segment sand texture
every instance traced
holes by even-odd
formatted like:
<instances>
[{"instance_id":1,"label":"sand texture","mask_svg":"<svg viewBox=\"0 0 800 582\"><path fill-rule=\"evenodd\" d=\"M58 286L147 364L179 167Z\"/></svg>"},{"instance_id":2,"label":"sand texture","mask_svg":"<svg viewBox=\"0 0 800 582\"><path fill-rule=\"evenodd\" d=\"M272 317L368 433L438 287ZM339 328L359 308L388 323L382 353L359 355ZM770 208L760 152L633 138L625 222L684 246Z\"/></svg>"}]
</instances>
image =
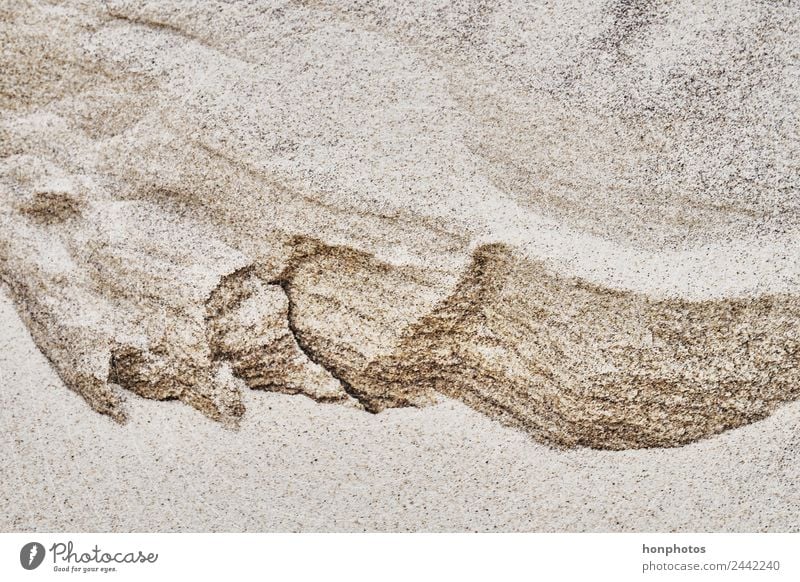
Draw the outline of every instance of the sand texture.
<instances>
[{"instance_id":1,"label":"sand texture","mask_svg":"<svg viewBox=\"0 0 800 582\"><path fill-rule=\"evenodd\" d=\"M74 422L96 424L112 440L137 435L152 417L153 431L179 435L188 421L232 439L264 426L264 402L278 402L283 415L327 414L345 429L395 418L412 423L463 422L498 439L518 433L515 448L556 461L570 449L669 449L713 437L747 448L780 426L770 415L792 420L800 390L800 8L794 2L737 1L467 2L315 2L0 1L0 281L21 322L63 385L36 387L66 399L65 385L89 404ZM0 355L2 365L20 375L3 383L7 407L15 408L21 376L46 374L38 363L21 371L14 355ZM590 473L608 453L585 451L572 458ZM684 454L698 464L716 446L713 440ZM154 411L180 400L195 416ZM698 525L729 528L737 523L710 516ZM785 527L785 521L743 521L757 528ZM645 466L662 456L630 456ZM486 528L480 519L452 526ZM734 428L749 435L715 437Z\"/></svg>"},{"instance_id":2,"label":"sand texture","mask_svg":"<svg viewBox=\"0 0 800 582\"><path fill-rule=\"evenodd\" d=\"M228 430L180 402L164 402L130 397L125 405L131 419L123 426L104 415L91 413L81 398L65 388L29 336L9 299L0 295L0 317L9 324L0 329L0 420L3 461L0 467L0 531L72 532L77 531L536 531L555 532L608 531L764 531L797 532L800 521L800 401L785 405L765 420L681 447L611 451L552 448L446 397L426 408L394 408L372 416L350 406L319 404L308 398L272 393L242 392L247 411L238 431Z\"/></svg>"}]
</instances>

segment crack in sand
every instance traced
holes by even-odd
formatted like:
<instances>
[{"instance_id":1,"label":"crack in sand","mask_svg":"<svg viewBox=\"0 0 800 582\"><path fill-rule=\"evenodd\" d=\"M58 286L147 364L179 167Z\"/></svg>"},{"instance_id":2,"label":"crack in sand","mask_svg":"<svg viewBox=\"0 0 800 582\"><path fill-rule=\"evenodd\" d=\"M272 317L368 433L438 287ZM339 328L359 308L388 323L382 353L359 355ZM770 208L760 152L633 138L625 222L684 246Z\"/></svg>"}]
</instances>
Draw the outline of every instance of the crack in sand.
<instances>
[{"instance_id":1,"label":"crack in sand","mask_svg":"<svg viewBox=\"0 0 800 582\"><path fill-rule=\"evenodd\" d=\"M346 393L352 398L361 404L367 412L377 413L377 410L372 410L367 403L363 402L357 393L346 379L337 373L336 370L326 366L323 360L303 339L303 334L295 325L293 316L294 304L292 299L290 282L286 279L277 279L269 282L269 284L274 285L280 288L286 296L288 303L286 318L287 327L293 338L297 346L310 361L326 370L339 384Z\"/></svg>"}]
</instances>

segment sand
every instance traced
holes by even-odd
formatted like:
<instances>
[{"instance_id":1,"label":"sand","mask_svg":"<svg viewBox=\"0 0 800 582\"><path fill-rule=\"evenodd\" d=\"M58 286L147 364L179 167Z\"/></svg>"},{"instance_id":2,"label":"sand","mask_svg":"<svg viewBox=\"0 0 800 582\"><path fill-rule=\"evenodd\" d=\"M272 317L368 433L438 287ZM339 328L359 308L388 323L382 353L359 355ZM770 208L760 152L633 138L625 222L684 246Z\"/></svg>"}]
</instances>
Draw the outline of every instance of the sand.
<instances>
[{"instance_id":1,"label":"sand","mask_svg":"<svg viewBox=\"0 0 800 582\"><path fill-rule=\"evenodd\" d=\"M0 317L9 324L0 330L0 427L3 433L0 496L2 531L701 531L797 531L800 520L800 404L790 404L763 421L682 448L628 451L558 450L539 444L522 432L504 427L452 399L424 409L391 409L377 415L301 397L254 392L247 395L247 410L238 431L226 430L182 404L150 401L132 395L126 403L132 419L123 427L103 415L88 413L83 399L64 387L32 342L7 298L2 298Z\"/></svg>"},{"instance_id":2,"label":"sand","mask_svg":"<svg viewBox=\"0 0 800 582\"><path fill-rule=\"evenodd\" d=\"M42 357L6 388L12 422L30 418L50 441L51 421L26 410L18 385L40 374L58 378L48 396L67 403L64 386L86 402L70 425L116 442L153 443L182 452L184 431L209 437L169 461L165 489L185 487L192 454L245 461L280 425L298 431L268 474L281 481L310 456L321 474L364 461L323 457L328 427L370 460L360 478L368 489L398 471L422 472L406 483L415 491L440 490L437 462L460 469L459 488L490 442L511 442L503 469L483 468L471 491L504 488L506 477L524 489L537 480L510 467L536 459L536 471L604 484L591 510L605 512L617 505L629 467L641 467L630 515L615 525L569 511L542 513L561 491L540 494L534 513L500 520L500 507L526 507L528 496L487 494L493 509L473 523L449 508L431 522L366 525L374 529L510 529L783 528L792 521L735 511L726 521L715 484L692 498L685 524L647 513L653 473L651 463L688 471L682 484L705 480L719 457L750 459L794 454L765 445L790 419L800 393L800 85L796 73L800 15L789 3L608 2L547 4L274 2L206 3L66 1L1 4L0 169L0 283ZM287 522L250 515L256 529L337 529L337 520ZM301 497L318 505L333 493L309 476ZM417 439L432 465L400 446L406 431L424 431ZM101 448L109 467L129 467L130 456L116 463L111 443ZM243 479L234 471L222 477L238 500ZM768 487L787 491L783 473L769 476ZM353 479L336 472L327 487L343 487ZM2 355L3 367L28 365L17 356ZM108 499L108 485L91 485L91 494ZM280 499L282 508L296 505L293 489ZM397 514L384 506L372 520ZM755 474L745 473L741 500Z\"/></svg>"}]
</instances>

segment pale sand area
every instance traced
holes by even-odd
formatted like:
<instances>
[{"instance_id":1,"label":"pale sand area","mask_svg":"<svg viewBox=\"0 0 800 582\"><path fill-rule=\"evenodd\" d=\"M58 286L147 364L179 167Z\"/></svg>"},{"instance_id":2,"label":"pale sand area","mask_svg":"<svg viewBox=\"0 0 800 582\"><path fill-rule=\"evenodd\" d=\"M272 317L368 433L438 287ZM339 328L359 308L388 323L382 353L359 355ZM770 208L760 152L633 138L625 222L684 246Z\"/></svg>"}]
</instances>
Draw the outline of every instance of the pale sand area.
<instances>
[{"instance_id":1,"label":"pale sand area","mask_svg":"<svg viewBox=\"0 0 800 582\"><path fill-rule=\"evenodd\" d=\"M88 413L82 398L64 387L31 340L6 296L0 303L0 430L3 436L0 470L0 531L510 531L797 531L800 523L800 402L787 405L765 420L682 448L611 452L582 449L558 450L537 443L521 432L507 428L451 399L423 409L392 409L375 416L342 406L318 404L306 397L247 391L247 412L238 431L225 429L186 406L128 397L131 420L123 427L103 415Z\"/></svg>"}]
</instances>

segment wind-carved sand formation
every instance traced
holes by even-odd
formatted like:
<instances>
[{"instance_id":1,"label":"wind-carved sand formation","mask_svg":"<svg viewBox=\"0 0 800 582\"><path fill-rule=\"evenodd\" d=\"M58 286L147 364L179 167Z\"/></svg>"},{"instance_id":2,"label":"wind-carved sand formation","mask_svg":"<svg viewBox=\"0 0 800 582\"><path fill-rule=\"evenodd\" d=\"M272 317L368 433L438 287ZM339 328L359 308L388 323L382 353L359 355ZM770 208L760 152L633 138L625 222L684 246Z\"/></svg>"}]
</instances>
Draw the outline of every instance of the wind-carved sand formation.
<instances>
[{"instance_id":1,"label":"wind-carved sand formation","mask_svg":"<svg viewBox=\"0 0 800 582\"><path fill-rule=\"evenodd\" d=\"M800 394L800 137L798 133L800 18L792 2L566 2L555 5L455 2L434 11L427 2L202 2L94 2L90 1L0 3L0 108L0 273L35 341L64 381L96 410L124 421L126 390L152 399L178 399L231 426L245 413L240 392L248 388L294 393L377 412L393 407L426 405L444 394L554 445L618 449L680 445L761 419Z\"/></svg>"}]
</instances>

